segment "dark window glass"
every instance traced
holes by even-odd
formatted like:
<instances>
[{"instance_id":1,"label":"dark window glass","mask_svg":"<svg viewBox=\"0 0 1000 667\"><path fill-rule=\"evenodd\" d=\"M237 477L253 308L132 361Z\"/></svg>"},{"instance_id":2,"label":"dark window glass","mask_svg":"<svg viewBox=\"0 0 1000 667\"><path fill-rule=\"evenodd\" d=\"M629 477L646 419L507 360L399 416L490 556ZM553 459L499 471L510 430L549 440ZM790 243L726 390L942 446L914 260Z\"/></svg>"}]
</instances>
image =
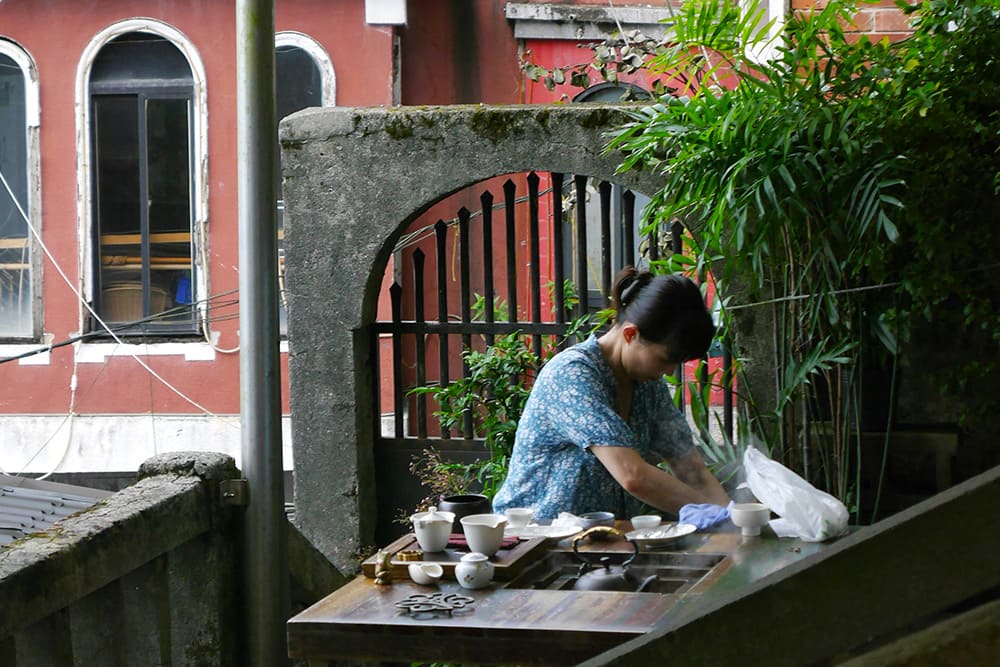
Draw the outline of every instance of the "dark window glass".
<instances>
[{"instance_id":1,"label":"dark window glass","mask_svg":"<svg viewBox=\"0 0 1000 667\"><path fill-rule=\"evenodd\" d=\"M177 68L178 51L162 39L144 35L139 38L114 40L97 58L101 72L96 88L92 86L94 176L95 243L98 284L97 304L99 316L121 334L194 333L197 327L192 301L193 254L192 237L191 107L193 91Z\"/></svg>"},{"instance_id":2,"label":"dark window glass","mask_svg":"<svg viewBox=\"0 0 1000 667\"><path fill-rule=\"evenodd\" d=\"M322 105L322 85L321 72L310 54L301 48L290 46L283 46L276 49L275 59L276 75L276 108L278 121L288 115L304 108Z\"/></svg>"},{"instance_id":3,"label":"dark window glass","mask_svg":"<svg viewBox=\"0 0 1000 667\"><path fill-rule=\"evenodd\" d=\"M172 44L163 38L143 33L128 33L111 41L103 47L94 61L89 82L93 91L112 86L155 88L174 85L191 85L193 78L190 68L183 54Z\"/></svg>"}]
</instances>

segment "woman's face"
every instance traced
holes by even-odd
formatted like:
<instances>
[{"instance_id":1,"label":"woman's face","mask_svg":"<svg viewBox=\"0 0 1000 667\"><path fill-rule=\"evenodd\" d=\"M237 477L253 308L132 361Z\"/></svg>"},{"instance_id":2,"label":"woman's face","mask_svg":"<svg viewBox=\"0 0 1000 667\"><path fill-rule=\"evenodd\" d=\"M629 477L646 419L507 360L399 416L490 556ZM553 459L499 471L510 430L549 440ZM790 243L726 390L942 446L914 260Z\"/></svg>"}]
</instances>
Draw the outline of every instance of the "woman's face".
<instances>
[{"instance_id":1,"label":"woman's face","mask_svg":"<svg viewBox=\"0 0 1000 667\"><path fill-rule=\"evenodd\" d=\"M623 360L623 365L626 372L633 380L638 381L654 380L666 375L673 375L676 370L677 363L671 359L670 351L667 345L659 343L655 343L645 340L636 332L627 343Z\"/></svg>"}]
</instances>

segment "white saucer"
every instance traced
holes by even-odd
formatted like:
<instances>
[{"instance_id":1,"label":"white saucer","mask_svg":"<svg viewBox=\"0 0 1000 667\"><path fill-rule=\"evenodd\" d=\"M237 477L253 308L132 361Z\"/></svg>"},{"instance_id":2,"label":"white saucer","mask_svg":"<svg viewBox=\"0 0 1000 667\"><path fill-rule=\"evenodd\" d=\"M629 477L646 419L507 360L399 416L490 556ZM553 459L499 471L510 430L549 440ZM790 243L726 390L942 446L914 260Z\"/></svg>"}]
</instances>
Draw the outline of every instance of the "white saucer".
<instances>
[{"instance_id":1,"label":"white saucer","mask_svg":"<svg viewBox=\"0 0 1000 667\"><path fill-rule=\"evenodd\" d=\"M529 539L537 537L544 537L550 540L555 541L561 540L581 532L581 528L575 525L561 526L530 524L520 527L507 527L505 530L505 536L515 536L525 539Z\"/></svg>"},{"instance_id":2,"label":"white saucer","mask_svg":"<svg viewBox=\"0 0 1000 667\"><path fill-rule=\"evenodd\" d=\"M631 531L626 534L626 539L633 541L642 546L661 546L672 542L697 531L697 527L692 524L671 522L649 529Z\"/></svg>"}]
</instances>

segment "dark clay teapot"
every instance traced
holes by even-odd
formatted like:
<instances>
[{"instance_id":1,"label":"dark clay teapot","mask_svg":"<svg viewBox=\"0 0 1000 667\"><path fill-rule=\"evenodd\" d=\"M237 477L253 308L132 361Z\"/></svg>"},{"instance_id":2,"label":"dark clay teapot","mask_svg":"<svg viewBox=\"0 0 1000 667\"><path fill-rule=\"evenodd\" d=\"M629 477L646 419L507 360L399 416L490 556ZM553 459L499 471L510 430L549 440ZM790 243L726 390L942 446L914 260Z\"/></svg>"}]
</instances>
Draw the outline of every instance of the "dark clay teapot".
<instances>
[{"instance_id":1,"label":"dark clay teapot","mask_svg":"<svg viewBox=\"0 0 1000 667\"><path fill-rule=\"evenodd\" d=\"M639 548L635 542L629 541L633 548L633 554L620 565L612 565L608 556L600 558L597 566L583 558L577 550L579 542L598 533L603 537L614 535L624 537L623 533L612 527L599 526L587 530L576 538L573 543L574 556L582 562L573 586L573 590L600 591L643 592L657 578L655 574L640 580L628 571L628 567L638 554Z\"/></svg>"}]
</instances>

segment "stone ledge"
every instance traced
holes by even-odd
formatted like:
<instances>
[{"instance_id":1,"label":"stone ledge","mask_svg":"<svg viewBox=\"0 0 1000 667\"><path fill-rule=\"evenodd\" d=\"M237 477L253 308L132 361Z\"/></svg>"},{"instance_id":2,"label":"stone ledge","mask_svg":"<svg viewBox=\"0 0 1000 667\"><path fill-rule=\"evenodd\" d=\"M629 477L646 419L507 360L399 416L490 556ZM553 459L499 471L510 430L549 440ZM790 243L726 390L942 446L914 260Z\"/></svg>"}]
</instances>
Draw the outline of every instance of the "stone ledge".
<instances>
[{"instance_id":1,"label":"stone ledge","mask_svg":"<svg viewBox=\"0 0 1000 667\"><path fill-rule=\"evenodd\" d=\"M234 458L224 453L192 451L181 451L164 453L151 457L141 464L138 476L140 480L151 476L171 474L186 476L194 476L207 481L214 481L239 477L239 471L236 467Z\"/></svg>"},{"instance_id":2,"label":"stone ledge","mask_svg":"<svg viewBox=\"0 0 1000 667\"><path fill-rule=\"evenodd\" d=\"M225 477L237 472L230 456L203 453L183 453L156 457L143 465L146 477L83 511L65 518L47 530L22 538L0 551L0 621L0 640L65 607L123 576L144 564L213 529L220 522L216 515L235 516L233 510L223 508L213 501L215 495L207 481Z\"/></svg>"}]
</instances>

